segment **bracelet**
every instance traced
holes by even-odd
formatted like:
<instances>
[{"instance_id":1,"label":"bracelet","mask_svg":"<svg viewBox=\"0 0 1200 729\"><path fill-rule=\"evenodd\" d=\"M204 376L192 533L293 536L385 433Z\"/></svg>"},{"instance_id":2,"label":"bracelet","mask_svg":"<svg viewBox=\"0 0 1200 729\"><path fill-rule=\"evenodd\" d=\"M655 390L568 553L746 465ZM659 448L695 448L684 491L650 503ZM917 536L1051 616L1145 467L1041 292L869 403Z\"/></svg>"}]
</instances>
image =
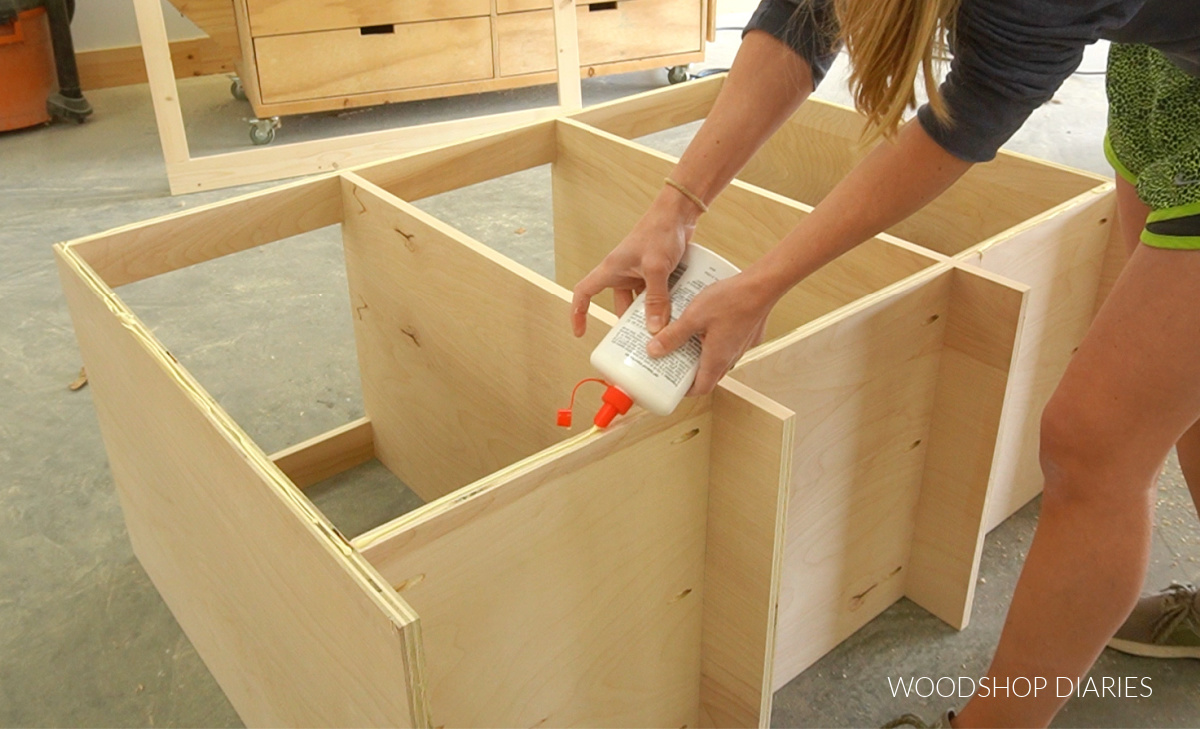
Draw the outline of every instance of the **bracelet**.
<instances>
[{"instance_id":1,"label":"bracelet","mask_svg":"<svg viewBox=\"0 0 1200 729\"><path fill-rule=\"evenodd\" d=\"M678 191L693 203L704 213L708 213L708 207L701 198L693 193L681 184L669 177L665 177L664 182L674 188Z\"/></svg>"}]
</instances>

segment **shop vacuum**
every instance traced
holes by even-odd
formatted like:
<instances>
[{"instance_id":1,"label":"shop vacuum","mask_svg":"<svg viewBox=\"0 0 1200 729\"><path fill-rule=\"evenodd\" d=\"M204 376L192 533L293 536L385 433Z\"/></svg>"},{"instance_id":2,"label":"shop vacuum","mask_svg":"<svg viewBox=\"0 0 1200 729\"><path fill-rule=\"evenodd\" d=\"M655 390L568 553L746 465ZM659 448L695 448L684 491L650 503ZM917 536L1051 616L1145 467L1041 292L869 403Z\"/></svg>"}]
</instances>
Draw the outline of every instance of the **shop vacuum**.
<instances>
[{"instance_id":1,"label":"shop vacuum","mask_svg":"<svg viewBox=\"0 0 1200 729\"><path fill-rule=\"evenodd\" d=\"M0 0L0 132L38 125L57 119L83 122L93 111L81 91L70 28L76 0Z\"/></svg>"}]
</instances>

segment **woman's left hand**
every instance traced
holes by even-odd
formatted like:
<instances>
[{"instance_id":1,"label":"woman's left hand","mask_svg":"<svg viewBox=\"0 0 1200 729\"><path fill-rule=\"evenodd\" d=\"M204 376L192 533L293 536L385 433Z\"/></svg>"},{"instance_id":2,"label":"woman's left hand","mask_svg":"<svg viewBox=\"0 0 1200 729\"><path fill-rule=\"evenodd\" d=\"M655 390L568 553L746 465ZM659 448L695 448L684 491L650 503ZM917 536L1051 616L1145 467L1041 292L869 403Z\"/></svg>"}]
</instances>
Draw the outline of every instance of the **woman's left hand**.
<instances>
[{"instance_id":1,"label":"woman's left hand","mask_svg":"<svg viewBox=\"0 0 1200 729\"><path fill-rule=\"evenodd\" d=\"M771 288L751 273L746 271L708 286L695 297L678 319L671 322L654 337L646 349L651 357L661 357L683 345L693 336L698 336L703 344L699 371L688 394L692 396L708 394L748 349L762 341L768 316L778 297Z\"/></svg>"}]
</instances>

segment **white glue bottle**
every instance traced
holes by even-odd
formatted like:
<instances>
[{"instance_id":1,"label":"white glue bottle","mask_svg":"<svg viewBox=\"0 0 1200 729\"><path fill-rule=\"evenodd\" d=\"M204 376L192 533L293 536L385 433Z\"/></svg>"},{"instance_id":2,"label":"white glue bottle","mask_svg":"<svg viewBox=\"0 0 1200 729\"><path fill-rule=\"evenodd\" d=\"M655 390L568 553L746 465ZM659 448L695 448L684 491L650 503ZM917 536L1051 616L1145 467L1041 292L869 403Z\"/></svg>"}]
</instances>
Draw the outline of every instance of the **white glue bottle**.
<instances>
[{"instance_id":1,"label":"white glue bottle","mask_svg":"<svg viewBox=\"0 0 1200 729\"><path fill-rule=\"evenodd\" d=\"M701 342L694 336L676 350L660 358L651 358L645 350L652 337L646 327L645 296L644 291L635 300L590 356L591 363L611 385L603 396L604 404L593 421L599 428L607 427L616 415L626 413L633 402L660 417L672 413L691 386L699 369ZM739 269L717 254L696 244L688 244L683 257L668 279L672 321L677 320L697 294L711 284L739 273Z\"/></svg>"}]
</instances>

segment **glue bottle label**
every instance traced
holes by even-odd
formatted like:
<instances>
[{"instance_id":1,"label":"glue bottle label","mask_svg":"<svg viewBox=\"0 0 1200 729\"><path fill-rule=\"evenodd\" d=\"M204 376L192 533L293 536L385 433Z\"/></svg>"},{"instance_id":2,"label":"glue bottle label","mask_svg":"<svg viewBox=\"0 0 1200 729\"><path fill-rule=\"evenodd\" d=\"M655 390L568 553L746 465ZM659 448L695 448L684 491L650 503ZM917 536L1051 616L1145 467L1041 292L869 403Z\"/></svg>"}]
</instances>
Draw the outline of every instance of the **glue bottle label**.
<instances>
[{"instance_id":1,"label":"glue bottle label","mask_svg":"<svg viewBox=\"0 0 1200 729\"><path fill-rule=\"evenodd\" d=\"M661 358L651 358L645 350L652 337L647 328L643 293L637 297L618 323L591 355L592 364L639 405L657 414L664 415L673 411L692 384L699 366L701 342L694 336L680 348ZM738 269L720 256L695 244L689 244L684 257L668 279L672 321L677 320L698 293L713 283L738 273Z\"/></svg>"}]
</instances>

